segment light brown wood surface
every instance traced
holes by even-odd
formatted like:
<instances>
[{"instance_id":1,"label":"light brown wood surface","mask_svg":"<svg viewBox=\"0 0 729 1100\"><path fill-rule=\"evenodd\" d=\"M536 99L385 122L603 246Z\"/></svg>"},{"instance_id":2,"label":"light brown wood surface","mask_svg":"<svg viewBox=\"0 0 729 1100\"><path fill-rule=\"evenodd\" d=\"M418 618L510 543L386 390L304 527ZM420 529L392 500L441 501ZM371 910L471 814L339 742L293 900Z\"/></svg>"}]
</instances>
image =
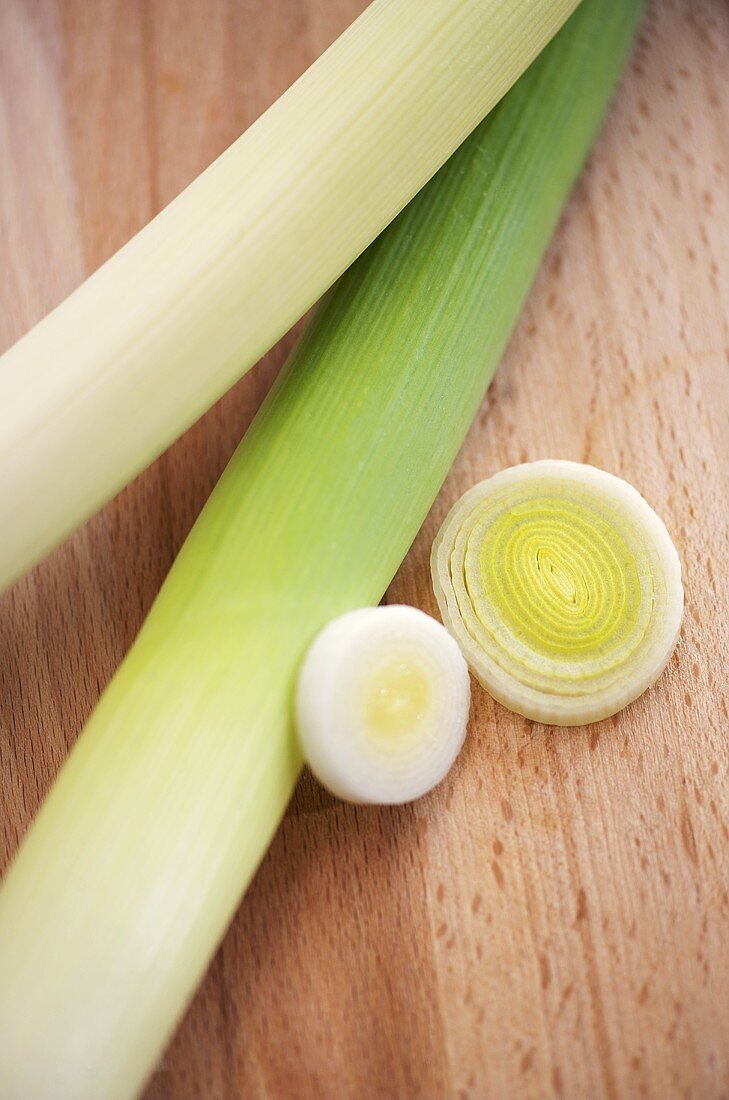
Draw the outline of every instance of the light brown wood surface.
<instances>
[{"instance_id":1,"label":"light brown wood surface","mask_svg":"<svg viewBox=\"0 0 729 1100\"><path fill-rule=\"evenodd\" d=\"M687 610L680 645L659 685L618 717L588 728L556 731L510 715L475 686L470 737L455 770L432 796L401 810L362 809L336 804L307 775L188 1015L146 1092L146 1100L354 1098L728 1098L729 1094L729 712L727 704L729 507L729 10L723 0L654 0L599 144L571 201L514 338L462 453L388 597L435 611L427 564L430 541L449 506L472 482L516 461L557 456L592 462L629 478L659 511L677 541L685 572ZM9 345L165 204L269 104L365 5L356 0L0 0L0 348ZM87 527L0 600L0 867L6 865L86 717L129 646L180 544L291 344L290 335L203 420Z\"/></svg>"}]
</instances>

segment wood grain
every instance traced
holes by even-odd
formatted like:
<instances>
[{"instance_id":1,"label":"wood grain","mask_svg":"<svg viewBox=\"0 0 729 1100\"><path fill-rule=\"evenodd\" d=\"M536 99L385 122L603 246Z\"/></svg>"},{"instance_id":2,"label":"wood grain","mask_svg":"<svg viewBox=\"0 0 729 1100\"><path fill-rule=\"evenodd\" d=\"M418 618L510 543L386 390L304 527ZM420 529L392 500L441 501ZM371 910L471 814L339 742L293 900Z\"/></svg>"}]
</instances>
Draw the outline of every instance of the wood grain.
<instances>
[{"instance_id":1,"label":"wood grain","mask_svg":"<svg viewBox=\"0 0 729 1100\"><path fill-rule=\"evenodd\" d=\"M654 0L608 123L564 218L516 334L461 456L388 596L435 611L426 568L430 542L449 505L469 484L516 460L562 457L594 462L633 481L663 516L679 545L687 587L687 614L679 648L659 685L620 716L592 727L560 732L509 715L476 687L469 742L453 773L432 796L398 811L351 808L332 802L307 775L186 1019L146 1093L146 1100L410 1097L729 1098L729 820L727 666L729 651L729 10L721 0ZM0 346L6 347L163 206L273 100L364 6L361 0L4 0L0 4ZM0 600L0 865L6 865L86 717L130 644L181 542L292 342L289 336L186 436L74 538Z\"/></svg>"}]
</instances>

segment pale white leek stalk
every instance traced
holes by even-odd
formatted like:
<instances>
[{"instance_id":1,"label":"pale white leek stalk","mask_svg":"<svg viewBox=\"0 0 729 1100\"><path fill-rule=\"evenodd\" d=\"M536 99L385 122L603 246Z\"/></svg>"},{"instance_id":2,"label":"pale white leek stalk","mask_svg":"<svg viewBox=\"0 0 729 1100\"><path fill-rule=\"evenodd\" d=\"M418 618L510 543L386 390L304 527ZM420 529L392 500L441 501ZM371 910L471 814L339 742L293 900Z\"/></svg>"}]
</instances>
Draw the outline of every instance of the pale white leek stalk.
<instances>
[{"instance_id":1,"label":"pale white leek stalk","mask_svg":"<svg viewBox=\"0 0 729 1100\"><path fill-rule=\"evenodd\" d=\"M299 735L305 757L317 778L334 794L353 803L396 804L414 800L432 789L448 772L462 747L468 719L470 696L468 668L457 644L440 623L414 607L394 605L351 611L329 623L310 646L298 678L296 712Z\"/></svg>"},{"instance_id":2,"label":"pale white leek stalk","mask_svg":"<svg viewBox=\"0 0 729 1100\"><path fill-rule=\"evenodd\" d=\"M459 643L477 679L500 702L530 719L562 726L594 722L620 711L653 684L666 666L679 635L683 609L680 559L664 524L637 490L620 478L593 467L572 462L547 460L510 467L472 488L453 507L434 542L432 554L433 584L444 622Z\"/></svg>"},{"instance_id":3,"label":"pale white leek stalk","mask_svg":"<svg viewBox=\"0 0 729 1100\"><path fill-rule=\"evenodd\" d=\"M0 592L127 483L213 403L316 300L425 183L516 80L577 4L577 0L376 0L346 33L230 148L154 220L0 360Z\"/></svg>"}]
</instances>

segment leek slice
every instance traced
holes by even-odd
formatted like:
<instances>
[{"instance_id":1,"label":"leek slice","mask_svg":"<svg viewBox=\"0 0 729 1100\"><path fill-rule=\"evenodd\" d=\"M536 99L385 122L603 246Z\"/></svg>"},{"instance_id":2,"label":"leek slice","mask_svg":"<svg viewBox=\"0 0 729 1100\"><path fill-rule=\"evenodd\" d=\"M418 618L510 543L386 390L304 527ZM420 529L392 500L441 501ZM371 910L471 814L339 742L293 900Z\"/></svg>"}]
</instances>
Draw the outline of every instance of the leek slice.
<instances>
[{"instance_id":1,"label":"leek slice","mask_svg":"<svg viewBox=\"0 0 729 1100\"><path fill-rule=\"evenodd\" d=\"M375 0L350 29L237 141L155 219L0 359L0 592L121 489L224 393L321 295L428 180L513 83L577 5L574 0Z\"/></svg>"},{"instance_id":2,"label":"leek slice","mask_svg":"<svg viewBox=\"0 0 729 1100\"><path fill-rule=\"evenodd\" d=\"M8 1100L127 1100L142 1087L201 977L284 811L300 770L301 756L292 723L292 694L299 665L313 637L331 618L380 599L428 512L494 371L572 183L584 161L627 54L642 5L638 0L583 0L575 15L510 94L429 185L345 275L321 307L199 518L131 651L107 690L32 826L0 892L0 1096Z\"/></svg>"},{"instance_id":3,"label":"leek slice","mask_svg":"<svg viewBox=\"0 0 729 1100\"><path fill-rule=\"evenodd\" d=\"M392 605L356 610L334 619L317 637L308 652L298 678L296 712L299 735L306 760L319 780L337 796L357 803L398 804L418 798L433 788L448 772L462 746L466 732L470 700L470 683L467 665L455 641L439 622L413 607Z\"/></svg>"},{"instance_id":4,"label":"leek slice","mask_svg":"<svg viewBox=\"0 0 729 1100\"><path fill-rule=\"evenodd\" d=\"M684 610L679 556L662 521L639 493L624 480L585 464L547 460L520 465L503 471L470 489L453 507L434 542L431 561L434 588L444 623L458 641L475 676L496 700L532 720L561 725L573 725L597 721L622 709L645 691L665 669L678 637Z\"/></svg>"}]
</instances>

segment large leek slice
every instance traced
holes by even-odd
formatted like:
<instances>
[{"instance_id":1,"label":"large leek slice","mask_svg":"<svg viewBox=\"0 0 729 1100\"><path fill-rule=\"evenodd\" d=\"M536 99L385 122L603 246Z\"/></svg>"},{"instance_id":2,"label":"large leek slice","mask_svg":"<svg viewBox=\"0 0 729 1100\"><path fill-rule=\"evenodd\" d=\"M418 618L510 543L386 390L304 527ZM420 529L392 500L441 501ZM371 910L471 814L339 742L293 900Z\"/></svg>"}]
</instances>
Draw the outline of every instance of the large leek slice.
<instances>
[{"instance_id":1,"label":"large leek slice","mask_svg":"<svg viewBox=\"0 0 729 1100\"><path fill-rule=\"evenodd\" d=\"M380 599L428 511L476 410L510 333L566 196L591 144L626 56L641 5L637 0L584 0L568 24L491 117L477 129L434 180L340 281L317 314L193 529L127 659L105 693L32 827L0 893L0 1094L4 1100L126 1100L142 1086L200 978L272 836L299 774L301 758L292 726L292 699L298 665L315 634L336 615Z\"/></svg>"},{"instance_id":2,"label":"large leek slice","mask_svg":"<svg viewBox=\"0 0 729 1100\"><path fill-rule=\"evenodd\" d=\"M476 677L497 700L531 719L562 726L596 721L617 712L642 694L662 673L677 641L683 610L680 560L665 526L643 497L626 481L588 465L547 460L506 469L469 490L451 510L434 543L432 553L433 585L445 625L458 641Z\"/></svg>"},{"instance_id":3,"label":"large leek slice","mask_svg":"<svg viewBox=\"0 0 729 1100\"><path fill-rule=\"evenodd\" d=\"M579 0L376 0L352 27L231 147L151 223L0 360L0 591L38 560L131 479L199 416L298 319L403 207L501 97L563 22Z\"/></svg>"}]
</instances>

